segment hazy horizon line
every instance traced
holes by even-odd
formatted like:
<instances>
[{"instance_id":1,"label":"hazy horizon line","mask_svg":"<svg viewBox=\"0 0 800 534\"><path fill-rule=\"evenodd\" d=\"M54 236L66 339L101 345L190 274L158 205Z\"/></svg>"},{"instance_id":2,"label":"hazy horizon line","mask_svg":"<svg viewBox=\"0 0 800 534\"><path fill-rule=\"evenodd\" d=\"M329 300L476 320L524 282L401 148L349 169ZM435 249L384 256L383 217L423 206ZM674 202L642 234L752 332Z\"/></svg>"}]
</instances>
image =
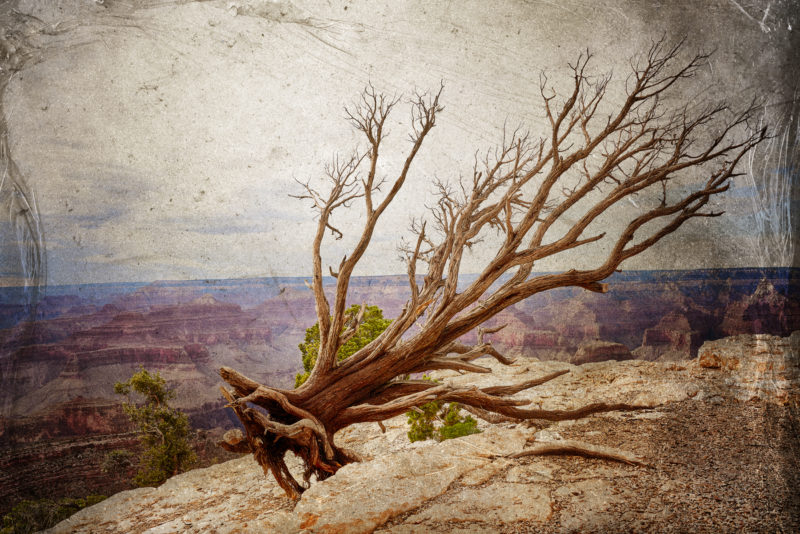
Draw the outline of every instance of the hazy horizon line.
<instances>
[{"instance_id":1,"label":"hazy horizon line","mask_svg":"<svg viewBox=\"0 0 800 534\"><path fill-rule=\"evenodd\" d=\"M211 283L232 281L269 280L291 279L296 280L309 280L312 276L295 275L282 275L272 276L267 275L263 276L249 276L230 278L213 278L209 277L180 279L156 279L147 281L125 280L102 282L80 282L49 284L45 283L43 287L96 286L111 285L147 285L173 283ZM687 269L625 269L617 271L607 278L618 274L644 272L687 272L710 271L760 271L800 270L800 267L790 266L779 266L759 267L752 266L748 267L710 267ZM393 274L355 275L350 279L403 278L407 278L407 273L397 273ZM37 283L4 284L0 281L0 289L13 288L28 288L42 287ZM467 278L477 276L481 273L463 273L458 276ZM323 281L329 282L336 281L334 277L328 275L323 277ZM562 271L542 271L534 274L545 275ZM425 275L417 275L421 278Z\"/></svg>"}]
</instances>

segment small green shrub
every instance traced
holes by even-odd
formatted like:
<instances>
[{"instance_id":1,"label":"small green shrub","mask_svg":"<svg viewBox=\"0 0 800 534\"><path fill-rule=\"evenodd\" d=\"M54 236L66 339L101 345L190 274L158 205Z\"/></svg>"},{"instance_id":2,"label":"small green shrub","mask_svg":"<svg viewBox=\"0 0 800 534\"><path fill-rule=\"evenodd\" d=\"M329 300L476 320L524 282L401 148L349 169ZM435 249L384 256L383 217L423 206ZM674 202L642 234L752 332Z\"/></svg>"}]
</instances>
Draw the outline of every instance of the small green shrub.
<instances>
[{"instance_id":1,"label":"small green shrub","mask_svg":"<svg viewBox=\"0 0 800 534\"><path fill-rule=\"evenodd\" d=\"M468 415L461 415L458 403L451 403L444 407L442 402L435 401L426 404L417 409L406 412L411 429L407 432L410 442L432 439L441 441L480 432L475 419ZM379 307L368 305L361 323L354 336L339 348L336 360L341 361L352 355L375 339L391 324L391 320L383 318L383 312ZM306 329L304 342L298 345L301 354L304 371L295 376L295 388L300 387L308 378L315 365L320 346L319 322ZM345 312L351 316L356 317L362 308L358 305L353 305ZM425 375L424 379L432 380Z\"/></svg>"},{"instance_id":2,"label":"small green shrub","mask_svg":"<svg viewBox=\"0 0 800 534\"><path fill-rule=\"evenodd\" d=\"M460 405L456 403L450 403L445 406L441 401L433 401L423 405L417 410L410 410L407 414L410 429L407 434L410 442L420 441L428 439L434 439L442 441L481 432L477 427L477 421L469 415L462 415Z\"/></svg>"},{"instance_id":3,"label":"small green shrub","mask_svg":"<svg viewBox=\"0 0 800 534\"><path fill-rule=\"evenodd\" d=\"M438 429L438 441L469 435L481 432L477 427L477 421L470 415L462 415L459 403L450 403L446 411L442 410L445 414L443 423Z\"/></svg>"},{"instance_id":4,"label":"small green shrub","mask_svg":"<svg viewBox=\"0 0 800 534\"><path fill-rule=\"evenodd\" d=\"M83 508L99 503L108 497L101 495L90 495L84 498L65 498L55 501L49 499L25 500L21 501L14 506L11 511L3 516L0 534L28 534L49 528L64 520Z\"/></svg>"},{"instance_id":5,"label":"small green shrub","mask_svg":"<svg viewBox=\"0 0 800 534\"><path fill-rule=\"evenodd\" d=\"M367 305L361 324L358 328L355 335L340 347L337 353L337 360L341 361L352 355L375 339L391 324L391 320L384 319L382 310L377 306ZM320 339L319 322L306 330L304 342L298 345L301 352L302 361L304 372L297 374L295 378L295 388L300 387L308 378L315 365L320 347ZM361 309L361 305L354 305L346 310L346 314L354 317L358 315Z\"/></svg>"},{"instance_id":6,"label":"small green shrub","mask_svg":"<svg viewBox=\"0 0 800 534\"><path fill-rule=\"evenodd\" d=\"M410 429L407 434L409 441L414 442L430 439L434 439L437 433L433 423L441 407L439 402L434 401L423 405L416 410L411 410L406 413Z\"/></svg>"},{"instance_id":7,"label":"small green shrub","mask_svg":"<svg viewBox=\"0 0 800 534\"><path fill-rule=\"evenodd\" d=\"M117 394L126 396L127 400L123 405L123 409L130 419L139 429L141 441L145 448L140 458L140 469L133 481L140 486L158 486L170 477L187 470L196 462L196 456L189 443L191 428L187 417L183 412L169 406L168 401L174 398L174 392L166 387L165 381L158 372L150 374L143 367L127 381L116 383L114 389ZM143 404L136 404L131 398L132 391L145 399ZM125 461L123 457L117 455L109 460Z\"/></svg>"}]
</instances>

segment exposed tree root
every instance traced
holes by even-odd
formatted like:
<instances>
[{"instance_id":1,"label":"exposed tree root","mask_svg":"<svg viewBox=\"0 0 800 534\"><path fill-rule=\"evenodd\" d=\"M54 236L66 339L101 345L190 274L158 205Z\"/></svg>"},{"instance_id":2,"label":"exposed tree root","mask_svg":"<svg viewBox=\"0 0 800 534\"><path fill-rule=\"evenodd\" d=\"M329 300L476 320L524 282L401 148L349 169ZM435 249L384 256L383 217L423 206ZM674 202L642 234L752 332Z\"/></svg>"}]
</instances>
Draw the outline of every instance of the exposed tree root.
<instances>
[{"instance_id":1,"label":"exposed tree root","mask_svg":"<svg viewBox=\"0 0 800 534\"><path fill-rule=\"evenodd\" d=\"M572 440L561 440L552 442L538 443L532 448L510 455L509 458L519 458L527 456L556 455L576 455L591 458L603 459L620 462L631 465L636 465L644 467L650 467L645 461L628 452L613 448L594 445Z\"/></svg>"},{"instance_id":2,"label":"exposed tree root","mask_svg":"<svg viewBox=\"0 0 800 534\"><path fill-rule=\"evenodd\" d=\"M291 451L305 463L304 480L307 486L312 475L319 480L323 480L333 474L343 465L358 460L354 455L342 449L335 448L330 437L322 426L313 418L296 419L292 424L282 423L257 410L246 407L245 401L253 402L259 400L277 401L287 412L275 412L282 419L286 419L288 411L292 416L305 415L303 410L293 406L280 393L262 387L246 398L236 398L234 394L224 388L220 388L224 396L229 402L228 407L233 409L245 428L245 435L238 431L226 433L223 440L218 444L227 450L235 452L251 452L265 474L271 473L279 485L291 499L298 500L305 489L293 476L287 466L284 459L286 452Z\"/></svg>"},{"instance_id":3,"label":"exposed tree root","mask_svg":"<svg viewBox=\"0 0 800 534\"><path fill-rule=\"evenodd\" d=\"M495 424L505 422L518 422L519 419L487 411L482 409L467 405L463 405L462 408L466 411L491 424Z\"/></svg>"},{"instance_id":4,"label":"exposed tree root","mask_svg":"<svg viewBox=\"0 0 800 534\"><path fill-rule=\"evenodd\" d=\"M289 400L287 392L263 386L232 370L224 368L221 373L234 387L234 392L221 388L224 395L244 426L246 432L229 432L220 444L225 449L237 452L251 452L266 474L270 472L289 497L297 501L314 476L321 481L336 473L344 464L359 460L356 456L333 445L334 430L358 422L381 421L433 400L459 402L466 410L491 423L527 420L543 420L554 421L578 419L602 412L650 409L645 405L596 403L570 410L521 409L530 400L509 398L513 394L547 382L565 374L566 369L517 384L482 388L472 387L459 387L423 380L404 380L390 383L378 389L368 403L352 406L341 411L328 427L308 411ZM517 455L572 454L618 461L635 465L645 465L643 461L625 452L568 441L542 444ZM291 450L305 465L304 479L305 485L301 485L291 474L283 458ZM259 406L268 413L248 407L248 403Z\"/></svg>"}]
</instances>

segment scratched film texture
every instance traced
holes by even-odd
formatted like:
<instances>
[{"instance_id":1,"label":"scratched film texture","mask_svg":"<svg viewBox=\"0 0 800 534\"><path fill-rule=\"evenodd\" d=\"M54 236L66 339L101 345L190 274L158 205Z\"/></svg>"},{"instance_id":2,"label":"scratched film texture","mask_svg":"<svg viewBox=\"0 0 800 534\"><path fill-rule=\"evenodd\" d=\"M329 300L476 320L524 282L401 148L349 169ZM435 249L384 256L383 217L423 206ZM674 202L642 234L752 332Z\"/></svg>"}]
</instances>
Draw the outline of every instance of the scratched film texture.
<instances>
[{"instance_id":1,"label":"scratched film texture","mask_svg":"<svg viewBox=\"0 0 800 534\"><path fill-rule=\"evenodd\" d=\"M444 86L445 111L414 170L411 181L382 224L358 275L404 272L395 250L411 216L422 214L433 176L452 179L471 170L473 154L498 144L504 124L543 128L545 119L537 87L543 69L554 82L567 80L567 64L586 48L595 55L592 65L598 75L613 70L620 82L627 76L629 59L659 37L687 39L687 51L715 50L704 71L681 89L680 99L724 99L741 106L755 96L764 100L764 122L775 128L776 138L754 154L730 193L714 205L728 212L722 219L694 221L649 252L625 264L627 268L685 268L792 265L791 215L796 212L797 106L798 57L797 3L784 1L632 2L435 2L145 2L21 1L7 3L3 88L2 278L7 286L25 281L31 285L100 282L309 274L309 241L315 224L306 204L287 196L300 191L295 181L318 177L334 152L348 150L359 141L343 118L343 109L369 80L380 90L397 95ZM399 110L390 126L393 134L383 165L389 174L400 165L407 124L405 110ZM340 258L348 239L329 249L330 258ZM338 220L345 231L359 223L355 216ZM478 253L464 271L474 271L482 259Z\"/></svg>"},{"instance_id":2,"label":"scratched film texture","mask_svg":"<svg viewBox=\"0 0 800 534\"><path fill-rule=\"evenodd\" d=\"M636 307L624 310L611 299L597 305L597 322L617 328L630 356L648 328L685 322L685 338L705 329L680 356L696 356L701 341L743 333L791 334L800 314L758 318L758 329L740 318L750 296L797 310L797 218L800 207L800 3L796 0L353 0L0 0L0 453L33 461L19 473L59 472L60 479L13 489L0 468L0 513L31 490L85 496L86 464L98 475L105 449L76 459L48 450L36 457L40 430L62 440L102 437L109 448L126 443L114 423L127 424L112 386L152 360L178 390L178 406L212 428L232 424L219 396L217 369L226 364L290 388L300 363L296 345L316 318L311 294L302 284L311 274L311 243L317 224L308 202L289 197L303 192L298 182L320 180L331 157L364 143L344 118L344 110L370 82L378 91L403 98L444 85L441 114L414 163L408 181L379 224L370 247L357 268L359 295L379 295L390 318L408 299L404 279L405 266L397 250L412 218L422 216L435 197L433 182L471 175L475 155L502 143L504 128L527 127L535 137L549 128L538 87L543 71L557 90L570 84L569 64L588 51L592 74L614 73L606 98L610 106L622 100L631 60L657 40L685 41L684 54L714 51L696 76L677 87L668 105L726 101L735 109L759 103L752 129L768 126L771 136L746 158L727 192L712 199L709 208L725 215L692 220L644 253L624 263L616 280L638 289ZM403 99L389 120L389 139L382 149L379 174L391 177L402 167L408 145L409 110ZM345 235L340 241L325 237L324 271L352 248L363 220L356 209L337 212L333 222ZM546 295L522 311L559 323L590 317L585 300L567 303ZM610 245L603 239L584 252L569 252L536 266L541 272L593 266ZM610 235L659 199L644 194L626 200L599 222ZM466 256L460 274L478 273L491 255L492 236ZM83 410L99 412L95 435L63 415ZM517 319L514 327L522 340L532 324ZM92 344L117 350L97 355ZM24 445L8 444L17 430Z\"/></svg>"}]
</instances>

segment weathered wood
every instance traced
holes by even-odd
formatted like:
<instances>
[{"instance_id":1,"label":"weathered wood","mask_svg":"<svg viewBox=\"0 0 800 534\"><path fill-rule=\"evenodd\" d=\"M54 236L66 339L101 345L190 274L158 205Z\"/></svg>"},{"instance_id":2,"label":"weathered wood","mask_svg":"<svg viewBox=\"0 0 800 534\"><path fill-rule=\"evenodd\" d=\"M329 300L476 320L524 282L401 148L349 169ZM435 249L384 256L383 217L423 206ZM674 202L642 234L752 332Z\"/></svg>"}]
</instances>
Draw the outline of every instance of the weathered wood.
<instances>
[{"instance_id":1,"label":"weathered wood","mask_svg":"<svg viewBox=\"0 0 800 534\"><path fill-rule=\"evenodd\" d=\"M482 388L480 389L485 393L491 395L498 395L502 396L515 394L521 391L527 390L555 379L568 373L570 371L565 369L546 375L542 377L519 383L519 384L503 386L494 386Z\"/></svg>"},{"instance_id":2,"label":"weathered wood","mask_svg":"<svg viewBox=\"0 0 800 534\"><path fill-rule=\"evenodd\" d=\"M509 405L505 405L497 403L484 408L489 409L498 413L519 419L528 419L550 421L560 421L575 420L587 417L595 414L616 411L635 411L653 409L652 405L645 405L622 403L594 403L569 410L557 410L527 409Z\"/></svg>"},{"instance_id":3,"label":"weathered wood","mask_svg":"<svg viewBox=\"0 0 800 534\"><path fill-rule=\"evenodd\" d=\"M551 442L538 443L533 447L511 455L510 458L518 458L530 456L553 455L576 455L591 458L603 459L620 462L632 465L647 467L649 466L644 460L628 452L622 450L570 440L560 440Z\"/></svg>"},{"instance_id":4,"label":"weathered wood","mask_svg":"<svg viewBox=\"0 0 800 534\"><path fill-rule=\"evenodd\" d=\"M681 43L669 46L662 39L634 61L623 100L613 103L605 101L610 76L593 76L587 70L592 55L582 53L571 66L571 86L561 101L543 75L539 89L549 130L538 139L520 129L505 133L497 150L475 157L472 174L453 183L434 180L437 198L426 218L411 222L412 239L402 249L407 265L409 298L399 315L380 336L341 363L337 350L356 333L363 317L347 313L349 284L355 268L367 250L381 216L398 195L441 110L442 88L432 95L416 94L411 101L411 143L402 166L393 179L381 180L377 172L386 121L399 100L383 96L370 85L346 112L348 120L365 138L366 150L335 158L326 169L326 187L303 183L300 198L310 201L318 219L312 246L312 288L320 333L320 347L315 366L305 384L294 390L271 388L226 367L219 372L234 391L224 393L243 424L247 445L265 470L271 472L290 496L297 497L303 489L288 472L282 456L290 449L306 463L305 479L325 477L355 457L335 446L333 433L353 423L384 420L431 401L457 402L486 418L568 420L606 411L647 409L642 405L597 403L568 410L535 410L513 395L561 376L566 370L521 383L478 389L408 380L409 374L450 368L462 372L491 372L477 360L488 355L506 366L514 362L485 339L503 328L480 326L503 310L535 294L557 288L578 287L604 294L609 288L604 281L626 260L649 248L693 218L721 215L706 208L713 197L725 192L740 160L767 136L766 130L753 131L747 127L756 112L755 105L734 114L725 104L699 105L693 102L666 108L670 88L706 64L709 56L702 53L681 61ZM360 235L336 268L327 266L336 283L330 301L323 288L322 246L328 231L338 240L344 234L332 224L332 214L343 208L355 209L361 201ZM536 275L535 262L602 243L603 256L592 267ZM653 193L657 201L622 223L622 230L614 235L593 230L603 216L634 195ZM459 279L464 254L488 235L496 235L494 256L473 279L460 288ZM680 187L671 187L675 180L691 172L700 177L694 185L680 180ZM463 337L477 329L477 344L466 344Z\"/></svg>"},{"instance_id":5,"label":"weathered wood","mask_svg":"<svg viewBox=\"0 0 800 534\"><path fill-rule=\"evenodd\" d=\"M520 420L515 418L498 414L472 406L464 405L463 408L464 410L489 423L494 424L505 422L517 422Z\"/></svg>"}]
</instances>

